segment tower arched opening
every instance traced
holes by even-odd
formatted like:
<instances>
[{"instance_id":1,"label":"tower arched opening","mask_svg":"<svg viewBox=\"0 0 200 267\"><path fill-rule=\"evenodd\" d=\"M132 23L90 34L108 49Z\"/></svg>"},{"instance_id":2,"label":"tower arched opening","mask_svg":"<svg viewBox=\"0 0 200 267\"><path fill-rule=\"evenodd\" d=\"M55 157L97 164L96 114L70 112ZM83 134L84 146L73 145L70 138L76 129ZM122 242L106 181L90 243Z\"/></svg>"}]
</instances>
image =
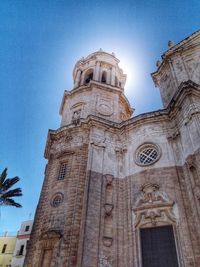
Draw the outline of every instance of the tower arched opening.
<instances>
[{"instance_id":1,"label":"tower arched opening","mask_svg":"<svg viewBox=\"0 0 200 267\"><path fill-rule=\"evenodd\" d=\"M107 72L105 71L104 70L102 74L101 81L103 83L107 83Z\"/></svg>"},{"instance_id":2,"label":"tower arched opening","mask_svg":"<svg viewBox=\"0 0 200 267\"><path fill-rule=\"evenodd\" d=\"M116 75L115 78L115 86L118 87L118 79Z\"/></svg>"},{"instance_id":3,"label":"tower arched opening","mask_svg":"<svg viewBox=\"0 0 200 267\"><path fill-rule=\"evenodd\" d=\"M84 84L88 84L92 79L93 81L93 69L90 69L85 73Z\"/></svg>"}]
</instances>

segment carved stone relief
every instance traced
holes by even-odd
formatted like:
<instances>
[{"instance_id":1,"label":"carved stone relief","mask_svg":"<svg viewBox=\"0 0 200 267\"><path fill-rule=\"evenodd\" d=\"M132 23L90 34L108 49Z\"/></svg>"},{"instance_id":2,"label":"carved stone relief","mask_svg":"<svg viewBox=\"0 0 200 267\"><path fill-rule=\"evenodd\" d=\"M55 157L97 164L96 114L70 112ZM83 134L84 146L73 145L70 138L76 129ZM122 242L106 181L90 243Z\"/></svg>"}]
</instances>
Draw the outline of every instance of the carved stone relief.
<instances>
[{"instance_id":1,"label":"carved stone relief","mask_svg":"<svg viewBox=\"0 0 200 267\"><path fill-rule=\"evenodd\" d=\"M142 186L142 187L134 207L133 206L134 216L134 225L136 228L141 227L149 227L158 225L169 224L173 224L177 223L178 215L177 208L174 202L170 200L167 194L166 193L159 190L159 185L155 184L147 183Z\"/></svg>"},{"instance_id":2,"label":"carved stone relief","mask_svg":"<svg viewBox=\"0 0 200 267\"><path fill-rule=\"evenodd\" d=\"M108 247L112 246L113 239L112 230L113 219L112 216L112 212L114 208L114 206L112 202L112 196L113 186L112 182L113 180L113 176L111 175L107 175L105 176L106 180L105 193L104 214L104 231L103 242L104 246Z\"/></svg>"},{"instance_id":3,"label":"carved stone relief","mask_svg":"<svg viewBox=\"0 0 200 267\"><path fill-rule=\"evenodd\" d=\"M72 119L72 125L73 123L76 127L77 126L80 124L80 120L81 110L77 110L73 112Z\"/></svg>"},{"instance_id":4,"label":"carved stone relief","mask_svg":"<svg viewBox=\"0 0 200 267\"><path fill-rule=\"evenodd\" d=\"M113 113L113 100L108 98L107 96L103 97L98 96L97 99L97 110L99 114L106 116L111 116Z\"/></svg>"}]
</instances>

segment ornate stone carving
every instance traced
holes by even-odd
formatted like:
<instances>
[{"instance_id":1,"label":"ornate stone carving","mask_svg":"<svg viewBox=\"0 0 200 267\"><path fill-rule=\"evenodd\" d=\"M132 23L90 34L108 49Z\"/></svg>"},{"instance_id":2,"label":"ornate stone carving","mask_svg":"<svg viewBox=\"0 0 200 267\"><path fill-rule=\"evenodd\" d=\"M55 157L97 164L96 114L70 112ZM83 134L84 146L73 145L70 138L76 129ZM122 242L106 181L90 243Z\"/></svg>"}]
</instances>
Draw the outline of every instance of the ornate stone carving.
<instances>
[{"instance_id":1,"label":"ornate stone carving","mask_svg":"<svg viewBox=\"0 0 200 267\"><path fill-rule=\"evenodd\" d=\"M159 190L159 185L155 184L147 183L142 186L141 191L136 201L136 203L133 209L134 213L134 223L135 227L156 226L154 225L160 224L160 225L168 223L175 223L178 221L174 212L175 208L175 203L169 199L169 198L166 193Z\"/></svg>"},{"instance_id":2,"label":"ornate stone carving","mask_svg":"<svg viewBox=\"0 0 200 267\"><path fill-rule=\"evenodd\" d=\"M80 123L80 118L81 110L78 110L74 111L74 112L72 116L72 123L76 126L78 126Z\"/></svg>"}]
</instances>

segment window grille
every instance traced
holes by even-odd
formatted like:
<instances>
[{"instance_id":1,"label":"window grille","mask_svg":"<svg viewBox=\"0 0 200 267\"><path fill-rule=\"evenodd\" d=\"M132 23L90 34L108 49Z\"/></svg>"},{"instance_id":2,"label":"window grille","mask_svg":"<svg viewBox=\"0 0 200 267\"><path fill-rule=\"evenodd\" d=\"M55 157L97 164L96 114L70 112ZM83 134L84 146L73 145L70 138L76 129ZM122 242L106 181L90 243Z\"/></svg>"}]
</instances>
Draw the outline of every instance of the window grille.
<instances>
[{"instance_id":1,"label":"window grille","mask_svg":"<svg viewBox=\"0 0 200 267\"><path fill-rule=\"evenodd\" d=\"M158 160L160 156L160 152L159 147L154 144L148 143L150 144L144 144L140 146L137 150L136 155L136 163L139 165L143 166L150 165L154 163Z\"/></svg>"},{"instance_id":2,"label":"window grille","mask_svg":"<svg viewBox=\"0 0 200 267\"><path fill-rule=\"evenodd\" d=\"M58 180L63 180L65 177L67 170L67 164L66 163L62 163L60 167L58 178Z\"/></svg>"},{"instance_id":3,"label":"window grille","mask_svg":"<svg viewBox=\"0 0 200 267\"><path fill-rule=\"evenodd\" d=\"M63 201L63 194L62 193L58 193L53 197L52 202L51 202L53 207L58 207Z\"/></svg>"}]
</instances>

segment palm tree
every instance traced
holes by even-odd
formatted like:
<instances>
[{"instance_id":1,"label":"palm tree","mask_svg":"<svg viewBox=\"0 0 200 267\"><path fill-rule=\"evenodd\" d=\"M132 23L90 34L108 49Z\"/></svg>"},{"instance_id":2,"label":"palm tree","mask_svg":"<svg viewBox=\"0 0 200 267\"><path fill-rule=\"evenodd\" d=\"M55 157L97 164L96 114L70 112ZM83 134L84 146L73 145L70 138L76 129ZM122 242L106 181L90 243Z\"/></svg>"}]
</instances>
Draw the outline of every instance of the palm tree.
<instances>
[{"instance_id":1,"label":"palm tree","mask_svg":"<svg viewBox=\"0 0 200 267\"><path fill-rule=\"evenodd\" d=\"M20 178L16 176L17 177L10 178L6 178L7 174L7 168L5 168L0 177L0 206L7 205L14 206L18 208L22 207L22 205L16 202L11 198L15 197L22 196L22 192L21 188L16 188L11 190L10 188L20 180Z\"/></svg>"}]
</instances>

